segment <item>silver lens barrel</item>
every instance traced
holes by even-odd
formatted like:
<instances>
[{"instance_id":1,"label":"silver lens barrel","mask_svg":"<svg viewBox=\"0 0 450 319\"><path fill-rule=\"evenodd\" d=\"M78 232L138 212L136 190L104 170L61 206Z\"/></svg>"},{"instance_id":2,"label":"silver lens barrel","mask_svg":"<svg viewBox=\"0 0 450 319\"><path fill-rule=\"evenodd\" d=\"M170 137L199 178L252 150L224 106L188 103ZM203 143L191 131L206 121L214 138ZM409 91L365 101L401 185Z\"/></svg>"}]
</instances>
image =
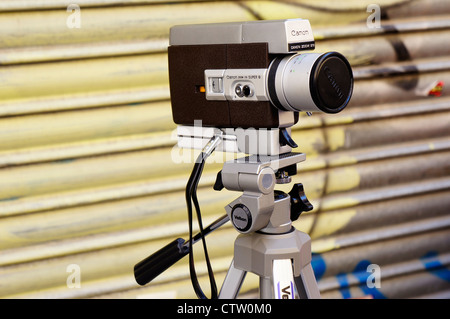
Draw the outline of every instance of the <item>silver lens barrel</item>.
<instances>
[{"instance_id":1,"label":"silver lens barrel","mask_svg":"<svg viewBox=\"0 0 450 319\"><path fill-rule=\"evenodd\" d=\"M343 110L347 105L353 92L353 74L350 64L344 56L336 52L330 52L326 53L308 53L286 56L281 56L274 59L269 67L267 79L267 84L270 101L273 105L282 110L289 111L308 111L310 112L319 111L327 113L337 113Z\"/></svg>"}]
</instances>

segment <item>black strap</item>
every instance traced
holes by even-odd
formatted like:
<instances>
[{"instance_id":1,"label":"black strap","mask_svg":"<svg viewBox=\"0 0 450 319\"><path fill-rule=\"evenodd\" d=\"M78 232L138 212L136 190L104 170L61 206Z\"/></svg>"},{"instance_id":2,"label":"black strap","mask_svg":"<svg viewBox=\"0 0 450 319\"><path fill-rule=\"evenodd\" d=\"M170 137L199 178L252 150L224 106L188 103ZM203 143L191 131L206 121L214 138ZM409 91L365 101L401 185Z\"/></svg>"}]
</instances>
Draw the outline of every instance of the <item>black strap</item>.
<instances>
[{"instance_id":1,"label":"black strap","mask_svg":"<svg viewBox=\"0 0 450 319\"><path fill-rule=\"evenodd\" d=\"M189 237L190 243L192 243L193 235L192 222L193 218L192 207L192 202L196 210L200 233L203 245L203 248L209 276L211 291L211 299L216 299L218 295L217 292L217 288L214 277L207 250L200 209L196 192L206 159L206 154L201 152L194 166L186 187L186 200L188 212L189 232ZM196 294L199 299L207 299L200 286L197 277L195 269L193 250L193 245L189 244L189 266L192 285Z\"/></svg>"}]
</instances>

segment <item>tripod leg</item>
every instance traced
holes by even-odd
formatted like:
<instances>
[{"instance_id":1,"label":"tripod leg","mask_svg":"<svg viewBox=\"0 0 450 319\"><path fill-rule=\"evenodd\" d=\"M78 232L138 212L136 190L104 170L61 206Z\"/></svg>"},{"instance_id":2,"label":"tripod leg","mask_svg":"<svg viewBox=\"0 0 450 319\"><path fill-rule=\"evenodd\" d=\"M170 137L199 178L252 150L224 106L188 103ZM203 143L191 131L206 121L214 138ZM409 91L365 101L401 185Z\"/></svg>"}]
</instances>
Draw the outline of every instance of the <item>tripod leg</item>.
<instances>
[{"instance_id":1,"label":"tripod leg","mask_svg":"<svg viewBox=\"0 0 450 319\"><path fill-rule=\"evenodd\" d=\"M247 272L246 271L235 268L234 263L234 259L230 266L221 288L219 295L219 299L235 299L237 296L244 280Z\"/></svg>"},{"instance_id":2,"label":"tripod leg","mask_svg":"<svg viewBox=\"0 0 450 319\"><path fill-rule=\"evenodd\" d=\"M273 292L272 285L272 281L270 277L260 277L260 299L273 299Z\"/></svg>"},{"instance_id":3,"label":"tripod leg","mask_svg":"<svg viewBox=\"0 0 450 319\"><path fill-rule=\"evenodd\" d=\"M281 259L279 260L273 260L273 279L274 299L294 299L294 281L292 261L291 259Z\"/></svg>"},{"instance_id":4,"label":"tripod leg","mask_svg":"<svg viewBox=\"0 0 450 319\"><path fill-rule=\"evenodd\" d=\"M301 271L299 276L295 277L295 281L297 289L300 299L320 299L320 293L314 274L311 264L306 265Z\"/></svg>"}]
</instances>

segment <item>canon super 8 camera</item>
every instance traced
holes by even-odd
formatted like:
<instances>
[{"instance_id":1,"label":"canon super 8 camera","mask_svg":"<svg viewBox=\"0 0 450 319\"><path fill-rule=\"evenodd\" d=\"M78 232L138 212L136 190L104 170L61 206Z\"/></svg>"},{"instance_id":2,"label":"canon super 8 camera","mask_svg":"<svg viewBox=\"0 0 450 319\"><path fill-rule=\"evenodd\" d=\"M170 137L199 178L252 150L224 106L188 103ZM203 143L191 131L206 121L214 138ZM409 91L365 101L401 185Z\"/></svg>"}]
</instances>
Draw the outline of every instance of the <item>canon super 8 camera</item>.
<instances>
[{"instance_id":1,"label":"canon super 8 camera","mask_svg":"<svg viewBox=\"0 0 450 319\"><path fill-rule=\"evenodd\" d=\"M309 21L304 19L281 20L175 26L170 29L170 45L168 49L170 89L173 119L175 123L185 128L191 127L199 120L203 127L230 128L278 129L292 127L298 120L298 111L313 112L338 113L346 107L352 94L353 84L353 74L349 63L344 56L336 52L321 53L301 52L313 50L316 46ZM178 135L185 136L185 132Z\"/></svg>"}]
</instances>

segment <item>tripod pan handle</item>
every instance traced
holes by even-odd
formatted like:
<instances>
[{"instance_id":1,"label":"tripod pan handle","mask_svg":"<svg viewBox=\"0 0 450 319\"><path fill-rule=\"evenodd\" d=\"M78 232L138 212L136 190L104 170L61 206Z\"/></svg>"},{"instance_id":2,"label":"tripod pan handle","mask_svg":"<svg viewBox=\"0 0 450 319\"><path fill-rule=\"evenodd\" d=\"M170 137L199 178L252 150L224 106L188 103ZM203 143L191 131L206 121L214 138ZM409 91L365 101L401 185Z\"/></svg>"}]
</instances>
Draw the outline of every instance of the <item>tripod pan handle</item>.
<instances>
[{"instance_id":1,"label":"tripod pan handle","mask_svg":"<svg viewBox=\"0 0 450 319\"><path fill-rule=\"evenodd\" d=\"M178 238L145 259L141 261L134 266L134 273L135 279L138 284L143 286L151 281L174 264L178 261L183 257L187 255L189 251L188 246L184 246L185 242L182 238Z\"/></svg>"}]
</instances>

